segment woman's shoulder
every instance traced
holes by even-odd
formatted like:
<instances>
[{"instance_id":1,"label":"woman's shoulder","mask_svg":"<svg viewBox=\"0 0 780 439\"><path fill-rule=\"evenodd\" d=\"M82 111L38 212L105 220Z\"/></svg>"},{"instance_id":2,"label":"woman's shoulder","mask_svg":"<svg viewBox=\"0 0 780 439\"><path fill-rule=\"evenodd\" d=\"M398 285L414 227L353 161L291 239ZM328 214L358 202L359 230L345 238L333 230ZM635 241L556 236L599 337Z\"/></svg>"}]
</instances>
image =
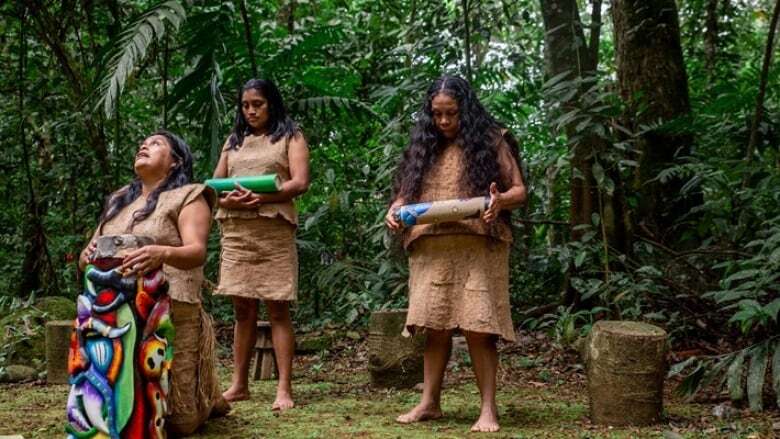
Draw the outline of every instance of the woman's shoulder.
<instances>
[{"instance_id":1,"label":"woman's shoulder","mask_svg":"<svg viewBox=\"0 0 780 439\"><path fill-rule=\"evenodd\" d=\"M179 207L183 207L203 195L210 207L214 206L216 198L216 195L212 189L204 184L200 183L189 183L174 189L169 190L161 194L161 199L164 195L167 203L170 203Z\"/></svg>"}]
</instances>

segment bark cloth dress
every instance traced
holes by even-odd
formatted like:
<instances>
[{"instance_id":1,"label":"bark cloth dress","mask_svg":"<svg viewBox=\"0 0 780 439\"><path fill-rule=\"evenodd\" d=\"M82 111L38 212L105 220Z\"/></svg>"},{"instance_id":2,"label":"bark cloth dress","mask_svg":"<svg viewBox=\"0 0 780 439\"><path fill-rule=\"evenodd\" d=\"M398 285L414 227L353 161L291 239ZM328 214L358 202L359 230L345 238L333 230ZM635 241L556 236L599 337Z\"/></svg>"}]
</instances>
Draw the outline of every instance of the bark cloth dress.
<instances>
[{"instance_id":1,"label":"bark cloth dress","mask_svg":"<svg viewBox=\"0 0 780 439\"><path fill-rule=\"evenodd\" d=\"M495 334L508 341L516 341L511 315L509 296L509 249L512 239L511 227L500 218L491 225L478 218L435 224L416 225L404 231L403 244L409 252L409 307L406 323L407 330L412 332L419 328L441 330L458 328L465 331ZM469 197L462 189L465 173L463 149L454 143L443 150L424 178L419 202Z\"/></svg>"},{"instance_id":2,"label":"bark cloth dress","mask_svg":"<svg viewBox=\"0 0 780 439\"><path fill-rule=\"evenodd\" d=\"M293 301L297 299L298 276L298 258L295 240L298 217L294 204L292 200L279 203L264 203L251 210L218 209L216 216L220 223L221 235L221 255L219 284L214 294L237 296L252 299L283 301ZM283 182L291 179L288 155L289 139L283 138L273 144L267 135L250 135L245 138L241 147L237 149L222 149L227 155L228 177L252 176L276 173Z\"/></svg>"},{"instance_id":3,"label":"bark cloth dress","mask_svg":"<svg viewBox=\"0 0 780 439\"><path fill-rule=\"evenodd\" d=\"M184 270L163 264L163 270L169 283L169 294L172 300L171 316L176 332L174 340L174 357L171 369L171 391L169 395L169 414L166 424L170 432L181 435L190 434L206 421L215 405L221 398L216 370L216 340L211 318L201 307L201 288L204 281L203 267ZM181 246L182 242L178 229L178 215L186 205L203 195L211 208L215 203L215 194L202 184L189 184L160 194L156 208L150 216L132 226L133 214L144 207L146 199L141 197L122 209L118 215L101 225L95 234L95 238L103 235L126 234L146 235L154 239L156 245Z\"/></svg>"}]
</instances>

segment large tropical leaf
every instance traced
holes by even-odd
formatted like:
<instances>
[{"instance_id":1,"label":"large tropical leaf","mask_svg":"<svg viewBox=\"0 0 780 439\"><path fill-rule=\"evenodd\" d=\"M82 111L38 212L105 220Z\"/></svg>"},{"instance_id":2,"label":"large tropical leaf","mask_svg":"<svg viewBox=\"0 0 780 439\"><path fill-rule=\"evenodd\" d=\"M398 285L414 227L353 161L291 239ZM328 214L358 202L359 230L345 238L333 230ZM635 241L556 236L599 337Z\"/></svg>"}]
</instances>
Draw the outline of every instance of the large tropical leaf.
<instances>
[{"instance_id":1,"label":"large tropical leaf","mask_svg":"<svg viewBox=\"0 0 780 439\"><path fill-rule=\"evenodd\" d=\"M763 388L767 366L767 357L768 345L762 345L755 348L752 353L747 378L747 391L749 404L751 411L762 411L763 407Z\"/></svg>"},{"instance_id":2,"label":"large tropical leaf","mask_svg":"<svg viewBox=\"0 0 780 439\"><path fill-rule=\"evenodd\" d=\"M114 45L115 49L111 53L108 64L109 73L101 82L98 88L99 98L96 106L102 105L104 113L109 116L114 112L117 100L128 80L140 62L144 60L151 45L165 37L167 30L166 22L176 31L187 16L182 4L175 0L168 0L157 4L143 13L120 33L118 41Z\"/></svg>"}]
</instances>

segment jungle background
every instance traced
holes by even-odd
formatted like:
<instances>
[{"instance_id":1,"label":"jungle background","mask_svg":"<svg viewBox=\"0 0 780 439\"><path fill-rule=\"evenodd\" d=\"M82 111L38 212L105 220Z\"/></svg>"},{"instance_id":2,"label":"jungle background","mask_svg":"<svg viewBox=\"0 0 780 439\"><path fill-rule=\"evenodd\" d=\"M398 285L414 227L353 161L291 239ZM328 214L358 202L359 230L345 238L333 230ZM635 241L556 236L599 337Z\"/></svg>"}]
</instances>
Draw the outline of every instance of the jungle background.
<instances>
[{"instance_id":1,"label":"jungle background","mask_svg":"<svg viewBox=\"0 0 780 439\"><path fill-rule=\"evenodd\" d=\"M93 231L105 197L132 178L132 159L142 138L161 126L180 134L193 148L197 181L209 178L234 117L239 86L250 77L272 78L280 87L288 108L307 136L311 151L312 184L299 201L300 294L293 316L299 330L362 330L372 310L406 306L406 259L383 226L392 175L429 82L445 72L469 78L484 105L518 137L529 194L528 205L513 214L515 239L511 259L511 298L515 324L524 331L544 331L556 346L569 347L599 319L633 319L657 324L669 331L679 391L686 396L712 385L755 411L775 408L780 397L780 283L780 66L775 55L779 3L767 0L450 0L433 2L416 0L172 0L163 2L136 0L5 1L0 6L0 242L0 316L31 310L52 295L74 300L79 291L76 259ZM28 318L3 321L0 367L10 361L37 329ZM230 303L211 296L209 285L204 291L207 307L218 320L231 321ZM207 278L217 280L219 243L216 225L209 241Z\"/></svg>"}]
</instances>

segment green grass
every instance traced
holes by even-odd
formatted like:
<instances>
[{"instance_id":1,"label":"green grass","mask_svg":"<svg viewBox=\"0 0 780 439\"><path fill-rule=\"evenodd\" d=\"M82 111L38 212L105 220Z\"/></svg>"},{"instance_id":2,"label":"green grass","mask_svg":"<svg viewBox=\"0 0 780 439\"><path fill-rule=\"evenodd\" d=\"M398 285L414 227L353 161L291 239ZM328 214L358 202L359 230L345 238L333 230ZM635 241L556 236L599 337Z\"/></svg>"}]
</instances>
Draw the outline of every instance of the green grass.
<instances>
[{"instance_id":1,"label":"green grass","mask_svg":"<svg viewBox=\"0 0 780 439\"><path fill-rule=\"evenodd\" d=\"M276 384L271 381L252 383L252 400L234 404L233 411L225 418L210 420L194 438L331 438L348 437L371 438L454 438L467 437L528 438L663 438L663 431L675 428L684 438L771 438L772 419L770 415L750 416L728 422L717 421L709 414L711 407L707 405L687 404L674 400L667 403L666 410L671 423L647 428L611 428L591 426L587 420L587 402L582 384L570 383L544 385L507 382L501 384L498 396L502 427L502 431L494 435L474 435L467 432L478 415L478 396L473 381L466 376L448 384L443 397L444 419L413 425L398 425L393 418L414 406L420 395L415 391L376 390L368 387L368 374L363 370L350 373L344 370L329 375L318 373L296 379L294 383L298 407L280 415L269 410ZM65 385L44 385L26 384L0 386L0 434L23 434L25 438L63 437L64 411L68 389ZM223 382L227 382L227 370L223 368Z\"/></svg>"}]
</instances>

